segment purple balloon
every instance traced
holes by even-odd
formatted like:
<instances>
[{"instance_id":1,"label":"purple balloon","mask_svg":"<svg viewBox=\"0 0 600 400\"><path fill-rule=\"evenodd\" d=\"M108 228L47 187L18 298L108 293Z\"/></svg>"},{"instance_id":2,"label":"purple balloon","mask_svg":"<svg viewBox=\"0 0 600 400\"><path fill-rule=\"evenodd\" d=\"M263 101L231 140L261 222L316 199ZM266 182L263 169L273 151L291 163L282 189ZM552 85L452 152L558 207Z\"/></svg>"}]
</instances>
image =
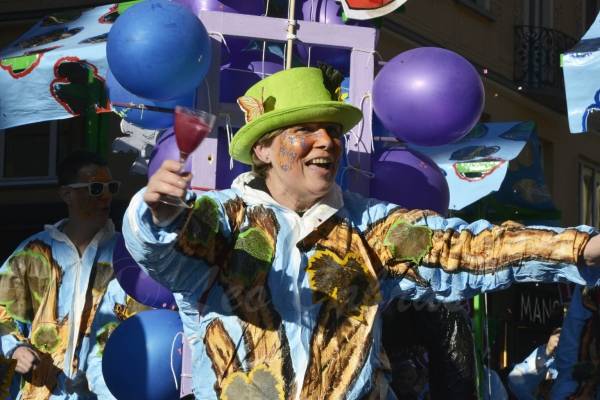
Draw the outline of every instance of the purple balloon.
<instances>
[{"instance_id":1,"label":"purple balloon","mask_svg":"<svg viewBox=\"0 0 600 400\"><path fill-rule=\"evenodd\" d=\"M341 25L345 23L342 17L343 10L341 4L333 0L305 0L302 6L302 19L304 20L330 24L337 24Z\"/></svg>"},{"instance_id":2,"label":"purple balloon","mask_svg":"<svg viewBox=\"0 0 600 400\"><path fill-rule=\"evenodd\" d=\"M179 160L180 158L173 128L169 128L158 137L156 144L150 156L147 175L149 179L160 167L165 160ZM183 169L187 172L191 170L192 159L189 157L186 162Z\"/></svg>"},{"instance_id":3,"label":"purple balloon","mask_svg":"<svg viewBox=\"0 0 600 400\"><path fill-rule=\"evenodd\" d=\"M477 70L463 57L446 49L431 47L422 47L403 52L386 63L377 76L373 85L373 102L374 110L385 127L391 131L401 140L423 146L434 146L446 144L458 140L464 136L477 124L484 107L484 88Z\"/></svg>"},{"instance_id":4,"label":"purple balloon","mask_svg":"<svg viewBox=\"0 0 600 400\"><path fill-rule=\"evenodd\" d=\"M427 209L435 211L442 215L446 215L449 207L449 188L443 172L432 159L413 150L403 147L393 147L380 152L371 166L374 176L370 184L370 196L382 200L397 204L408 209Z\"/></svg>"},{"instance_id":5,"label":"purple balloon","mask_svg":"<svg viewBox=\"0 0 600 400\"><path fill-rule=\"evenodd\" d=\"M113 252L113 266L117 280L125 292L134 299L140 303L154 308L175 309L176 305L173 295L169 290L150 277L147 273L143 271L131 256L126 247L122 235L118 236Z\"/></svg>"}]
</instances>

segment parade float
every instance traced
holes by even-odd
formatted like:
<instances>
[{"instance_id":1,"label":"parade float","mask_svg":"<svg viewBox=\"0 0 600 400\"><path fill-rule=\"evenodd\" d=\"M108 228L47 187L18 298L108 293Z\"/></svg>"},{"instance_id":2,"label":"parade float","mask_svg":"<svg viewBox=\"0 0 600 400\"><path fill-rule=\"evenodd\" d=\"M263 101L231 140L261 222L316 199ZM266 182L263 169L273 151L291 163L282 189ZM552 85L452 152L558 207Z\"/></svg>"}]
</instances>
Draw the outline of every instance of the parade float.
<instances>
[{"instance_id":1,"label":"parade float","mask_svg":"<svg viewBox=\"0 0 600 400\"><path fill-rule=\"evenodd\" d=\"M244 115L235 101L247 88L266 76L291 66L328 64L345 76L337 97L361 109L365 118L346 137L345 157L337 180L342 187L410 207L428 208L445 215L463 212L471 218L495 212L498 219L519 219L543 203L544 212L531 214L529 220L546 221L558 218L540 174L534 125L523 121L478 124L484 105L484 92L480 73L466 59L449 50L432 47L413 49L384 62L376 52L378 32L372 19L397 10L405 1L313 0L294 2L251 0L145 0L109 5L67 15L45 18L0 53L0 130L36 122L85 116L90 149L106 153L111 145L106 142L107 132L98 115L113 112L122 117L123 136L111 144L114 151L132 151L138 155L131 171L151 175L164 159L177 158L177 146L173 130L174 105L195 105L218 116L216 127L191 156L188 167L194 174L192 188L199 190L225 189L246 166L231 160L227 148L236 130L244 124ZM109 389L119 398L171 399L190 394L190 356L183 339L172 295L137 267L121 243L113 262L118 281L132 298L152 309L127 318L111 335L105 350L104 372ZM473 203L489 194L484 211ZM517 158L529 142L530 158ZM403 184L394 184L401 175Z\"/></svg>"}]
</instances>

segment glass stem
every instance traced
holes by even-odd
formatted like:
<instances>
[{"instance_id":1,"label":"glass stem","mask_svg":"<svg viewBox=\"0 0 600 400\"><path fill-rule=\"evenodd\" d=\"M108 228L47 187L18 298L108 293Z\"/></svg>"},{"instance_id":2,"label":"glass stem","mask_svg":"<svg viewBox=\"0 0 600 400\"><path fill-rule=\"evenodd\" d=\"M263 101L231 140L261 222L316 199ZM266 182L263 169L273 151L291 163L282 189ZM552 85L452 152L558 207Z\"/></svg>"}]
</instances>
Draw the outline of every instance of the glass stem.
<instances>
[{"instance_id":1,"label":"glass stem","mask_svg":"<svg viewBox=\"0 0 600 400\"><path fill-rule=\"evenodd\" d=\"M189 155L190 154L186 153L180 151L179 153L180 159L180 164L181 164L179 173L180 175L183 174L184 170L184 166L186 162Z\"/></svg>"}]
</instances>

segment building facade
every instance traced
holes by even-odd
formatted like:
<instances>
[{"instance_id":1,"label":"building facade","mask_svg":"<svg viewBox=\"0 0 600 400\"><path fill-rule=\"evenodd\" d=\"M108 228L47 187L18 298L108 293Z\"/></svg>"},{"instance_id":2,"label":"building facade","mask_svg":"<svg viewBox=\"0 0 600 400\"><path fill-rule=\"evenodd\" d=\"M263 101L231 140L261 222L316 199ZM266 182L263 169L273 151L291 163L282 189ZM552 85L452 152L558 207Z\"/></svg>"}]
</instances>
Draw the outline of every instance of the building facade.
<instances>
[{"instance_id":1,"label":"building facade","mask_svg":"<svg viewBox=\"0 0 600 400\"><path fill-rule=\"evenodd\" d=\"M561 224L570 226L582 223L600 227L600 137L596 122L592 120L590 132L576 135L569 134L560 54L572 47L595 20L600 4L599 0L426 0L412 1L408 0L402 10L385 18L382 25L379 49L382 61L388 60L402 51L421 46L439 46L455 51L468 59L480 71L485 89L486 100L482 122L535 121L542 146L544 175L555 205L561 212ZM499 370L507 370L513 364L522 360L535 346L547 341L554 307L562 307L568 301L570 288L557 285L530 285L514 285L511 289L489 295L489 339L492 346L492 366Z\"/></svg>"}]
</instances>

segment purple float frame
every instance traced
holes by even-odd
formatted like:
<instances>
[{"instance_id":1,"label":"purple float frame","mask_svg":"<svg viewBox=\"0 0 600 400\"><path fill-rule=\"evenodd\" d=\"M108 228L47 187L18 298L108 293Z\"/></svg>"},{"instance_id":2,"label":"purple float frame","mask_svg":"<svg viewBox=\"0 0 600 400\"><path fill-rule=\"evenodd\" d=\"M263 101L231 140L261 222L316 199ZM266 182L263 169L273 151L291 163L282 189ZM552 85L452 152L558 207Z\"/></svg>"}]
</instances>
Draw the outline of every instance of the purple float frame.
<instances>
[{"instance_id":1,"label":"purple float frame","mask_svg":"<svg viewBox=\"0 0 600 400\"><path fill-rule=\"evenodd\" d=\"M192 155L192 187L210 189L216 187L217 177L224 171L217 171L218 127L225 127L228 119L232 127L241 127L244 122L243 115L237 104L219 102L220 43L218 34L263 40L285 42L287 38L288 19L266 17L210 11L201 11L199 16L213 39L213 55L212 64L206 79L198 90L198 106L218 116L216 127ZM301 42L314 45L351 49L350 72L350 103L363 110L363 120L354 128L347 145L348 163L357 169L369 171L372 145L372 119L371 94L374 72L374 57L377 31L372 28L342 25L333 25L304 21L296 21L296 39ZM184 339L181 387L181 397L191 394L191 350ZM347 186L350 190L368 195L369 191L369 181L365 174L350 169L345 175Z\"/></svg>"},{"instance_id":2,"label":"purple float frame","mask_svg":"<svg viewBox=\"0 0 600 400\"><path fill-rule=\"evenodd\" d=\"M373 28L344 25L331 25L306 21L296 21L296 40L313 45L344 48L351 50L350 69L350 103L362 109L364 117L362 122L352 130L347 150L349 164L358 169L369 171L372 145L371 114L371 94L374 72L374 58L377 31ZM287 38L288 19L209 11L200 11L199 16L213 39L213 58L211 68L204 82L198 91L199 106L219 116L217 126L225 127L226 117L235 128L243 125L243 115L236 104L219 103L220 40L218 35L226 35L261 40L285 42ZM217 171L217 128L210 135L192 156L193 188L215 188L219 171ZM367 177L351 168L345 175L347 186L350 190L369 195L369 182Z\"/></svg>"}]
</instances>

